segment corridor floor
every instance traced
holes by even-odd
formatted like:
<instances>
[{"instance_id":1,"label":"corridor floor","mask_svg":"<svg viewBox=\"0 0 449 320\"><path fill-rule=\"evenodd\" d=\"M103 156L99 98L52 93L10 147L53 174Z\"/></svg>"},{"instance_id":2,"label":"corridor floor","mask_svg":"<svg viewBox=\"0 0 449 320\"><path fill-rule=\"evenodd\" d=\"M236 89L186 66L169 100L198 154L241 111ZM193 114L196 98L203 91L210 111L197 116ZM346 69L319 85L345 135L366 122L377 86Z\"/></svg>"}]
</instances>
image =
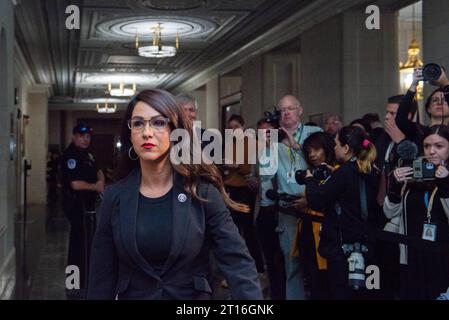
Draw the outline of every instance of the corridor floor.
<instances>
[{"instance_id":1,"label":"corridor floor","mask_svg":"<svg viewBox=\"0 0 449 320\"><path fill-rule=\"evenodd\" d=\"M68 222L63 215L58 204L56 203L51 205L29 206L27 210L27 217L25 225L21 216L16 225L16 250L17 254L16 273L16 285L14 293L14 299L27 300L65 300L65 271L68 243L69 226Z\"/></svg>"}]
</instances>

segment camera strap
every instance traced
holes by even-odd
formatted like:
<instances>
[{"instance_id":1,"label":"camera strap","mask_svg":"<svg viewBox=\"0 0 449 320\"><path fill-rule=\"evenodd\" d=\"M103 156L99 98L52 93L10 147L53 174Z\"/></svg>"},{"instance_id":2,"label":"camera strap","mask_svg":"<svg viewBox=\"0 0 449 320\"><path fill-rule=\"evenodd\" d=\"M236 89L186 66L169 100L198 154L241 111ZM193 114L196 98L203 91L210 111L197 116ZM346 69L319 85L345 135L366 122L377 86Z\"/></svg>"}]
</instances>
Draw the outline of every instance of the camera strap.
<instances>
[{"instance_id":1,"label":"camera strap","mask_svg":"<svg viewBox=\"0 0 449 320\"><path fill-rule=\"evenodd\" d=\"M360 197L361 211L361 216L363 221L366 222L367 222L368 218L368 208L367 201L366 186L366 182L361 178L359 178Z\"/></svg>"},{"instance_id":2,"label":"camera strap","mask_svg":"<svg viewBox=\"0 0 449 320\"><path fill-rule=\"evenodd\" d=\"M433 206L435 196L438 190L438 187L435 187L430 197L430 201L429 198L429 192L427 191L425 192L424 197L424 202L427 212L427 222L430 223L431 223L431 213Z\"/></svg>"},{"instance_id":3,"label":"camera strap","mask_svg":"<svg viewBox=\"0 0 449 320\"><path fill-rule=\"evenodd\" d=\"M293 136L293 140L294 139L296 143L300 144L301 139L304 129L304 125L302 124L300 124L299 133L296 139L295 135L296 136L298 132L298 129ZM289 155L291 163L292 168L293 167L295 163L296 157L297 152L292 151L292 148L289 147L288 149L287 147L287 151ZM301 150L300 148L299 150Z\"/></svg>"}]
</instances>

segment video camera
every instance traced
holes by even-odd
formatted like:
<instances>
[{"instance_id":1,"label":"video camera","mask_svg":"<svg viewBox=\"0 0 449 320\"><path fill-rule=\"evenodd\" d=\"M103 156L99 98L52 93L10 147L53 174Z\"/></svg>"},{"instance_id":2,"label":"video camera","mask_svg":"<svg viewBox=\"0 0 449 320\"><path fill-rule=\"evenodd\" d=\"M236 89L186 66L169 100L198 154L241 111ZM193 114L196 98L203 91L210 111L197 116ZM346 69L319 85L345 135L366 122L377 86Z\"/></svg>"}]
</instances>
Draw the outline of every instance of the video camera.
<instances>
[{"instance_id":1,"label":"video camera","mask_svg":"<svg viewBox=\"0 0 449 320\"><path fill-rule=\"evenodd\" d=\"M274 108L273 106L274 110L273 112L268 111L264 112L264 115L267 120L267 122L271 124L275 129L280 129L281 113L275 106ZM278 142L282 142L287 136L285 132L281 130L278 130Z\"/></svg>"},{"instance_id":2,"label":"video camera","mask_svg":"<svg viewBox=\"0 0 449 320\"><path fill-rule=\"evenodd\" d=\"M318 181L326 180L327 178L331 176L332 172L333 171L324 164L318 166L311 169L310 170L312 174L314 179ZM297 170L295 173L295 177L296 181L299 185L304 185L307 173L307 170Z\"/></svg>"},{"instance_id":3,"label":"video camera","mask_svg":"<svg viewBox=\"0 0 449 320\"><path fill-rule=\"evenodd\" d=\"M408 140L404 140L399 144L397 149L397 153L399 157L398 167L402 167L409 166L413 168L413 180L420 181L431 180L435 179L436 167L435 165L427 160L426 157L417 157L418 151L418 147L412 142Z\"/></svg>"}]
</instances>

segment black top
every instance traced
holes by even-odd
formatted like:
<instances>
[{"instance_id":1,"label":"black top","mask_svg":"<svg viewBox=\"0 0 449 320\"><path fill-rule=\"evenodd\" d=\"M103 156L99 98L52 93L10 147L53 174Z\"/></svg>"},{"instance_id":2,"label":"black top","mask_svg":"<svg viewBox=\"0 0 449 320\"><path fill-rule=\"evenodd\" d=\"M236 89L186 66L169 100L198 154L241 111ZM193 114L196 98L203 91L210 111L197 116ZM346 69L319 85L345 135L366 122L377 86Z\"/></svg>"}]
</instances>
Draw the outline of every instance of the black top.
<instances>
[{"instance_id":1,"label":"black top","mask_svg":"<svg viewBox=\"0 0 449 320\"><path fill-rule=\"evenodd\" d=\"M372 129L369 136L372 143L376 145L379 139L385 132L385 130L383 128L379 127L380 128L376 128Z\"/></svg>"},{"instance_id":2,"label":"black top","mask_svg":"<svg viewBox=\"0 0 449 320\"><path fill-rule=\"evenodd\" d=\"M322 227L319 249L320 253L323 257L330 258L342 255L341 245L364 241L365 237L364 231L365 225L361 215L360 192L360 179L364 180L366 184L368 211L368 224L372 225L376 225L377 216L369 214L375 212L376 202L375 202L378 186L378 175L374 173L372 174L365 174L359 173L356 161L348 161L334 172L330 178L320 185L314 178L306 178L306 197L310 208L319 211L324 212L325 216ZM341 207L341 215L336 214Z\"/></svg>"},{"instance_id":3,"label":"black top","mask_svg":"<svg viewBox=\"0 0 449 320\"><path fill-rule=\"evenodd\" d=\"M139 193L139 197L136 228L136 238L138 249L140 253L154 269L159 275L168 257L171 244L173 219L172 206L172 200L173 188L167 194L157 198L148 198Z\"/></svg>"},{"instance_id":4,"label":"black top","mask_svg":"<svg viewBox=\"0 0 449 320\"><path fill-rule=\"evenodd\" d=\"M449 253L444 251L436 252L417 247L411 245L407 247L407 270L406 277L401 284L401 291L405 293L405 299L430 299L434 300L440 293L445 291L449 285ZM431 213L432 217L431 222L436 225L436 242L440 242L449 243L449 228L448 219L444 211L441 199L445 199L449 198L449 178L437 179L431 182L411 183L408 187L409 192L407 198L405 215L401 218L405 220L407 231L407 236L416 239L422 239L423 225L427 220L426 216L427 210L424 198L425 193L428 192L429 199L432 192L437 185L438 190L435 196ZM398 203L403 200L401 195L402 184L394 183L388 195L391 202Z\"/></svg>"}]
</instances>

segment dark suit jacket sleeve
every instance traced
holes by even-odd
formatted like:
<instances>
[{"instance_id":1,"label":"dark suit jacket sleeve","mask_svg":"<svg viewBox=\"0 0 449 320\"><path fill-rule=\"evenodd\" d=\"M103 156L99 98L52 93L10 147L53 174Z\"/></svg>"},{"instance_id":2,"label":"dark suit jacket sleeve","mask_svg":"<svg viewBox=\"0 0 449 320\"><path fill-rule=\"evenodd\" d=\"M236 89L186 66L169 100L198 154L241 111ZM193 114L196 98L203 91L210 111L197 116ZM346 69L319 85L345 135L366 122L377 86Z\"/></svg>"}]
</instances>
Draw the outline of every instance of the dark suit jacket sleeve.
<instances>
[{"instance_id":1,"label":"dark suit jacket sleeve","mask_svg":"<svg viewBox=\"0 0 449 320\"><path fill-rule=\"evenodd\" d=\"M233 299L263 299L258 276L254 261L250 255L246 246L238 231L224 202L222 196L214 186L208 185L207 198L208 202L204 202L204 207L206 219L206 230L209 239L212 239L212 248L217 260L218 266L224 275L229 284Z\"/></svg>"},{"instance_id":2,"label":"dark suit jacket sleeve","mask_svg":"<svg viewBox=\"0 0 449 320\"><path fill-rule=\"evenodd\" d=\"M395 121L399 129L405 134L408 139L413 140L416 134L417 128L417 124L409 120L408 116L411 110L414 98L416 93L409 90L404 97L401 102L398 109Z\"/></svg>"},{"instance_id":3,"label":"dark suit jacket sleeve","mask_svg":"<svg viewBox=\"0 0 449 320\"><path fill-rule=\"evenodd\" d=\"M99 223L93 240L90 264L89 282L88 291L88 299L114 299L116 295L116 288L118 269L118 262L113 237L111 223L111 215L113 208L113 201L112 192L108 187L104 194L103 201L100 208L99 217Z\"/></svg>"}]
</instances>

